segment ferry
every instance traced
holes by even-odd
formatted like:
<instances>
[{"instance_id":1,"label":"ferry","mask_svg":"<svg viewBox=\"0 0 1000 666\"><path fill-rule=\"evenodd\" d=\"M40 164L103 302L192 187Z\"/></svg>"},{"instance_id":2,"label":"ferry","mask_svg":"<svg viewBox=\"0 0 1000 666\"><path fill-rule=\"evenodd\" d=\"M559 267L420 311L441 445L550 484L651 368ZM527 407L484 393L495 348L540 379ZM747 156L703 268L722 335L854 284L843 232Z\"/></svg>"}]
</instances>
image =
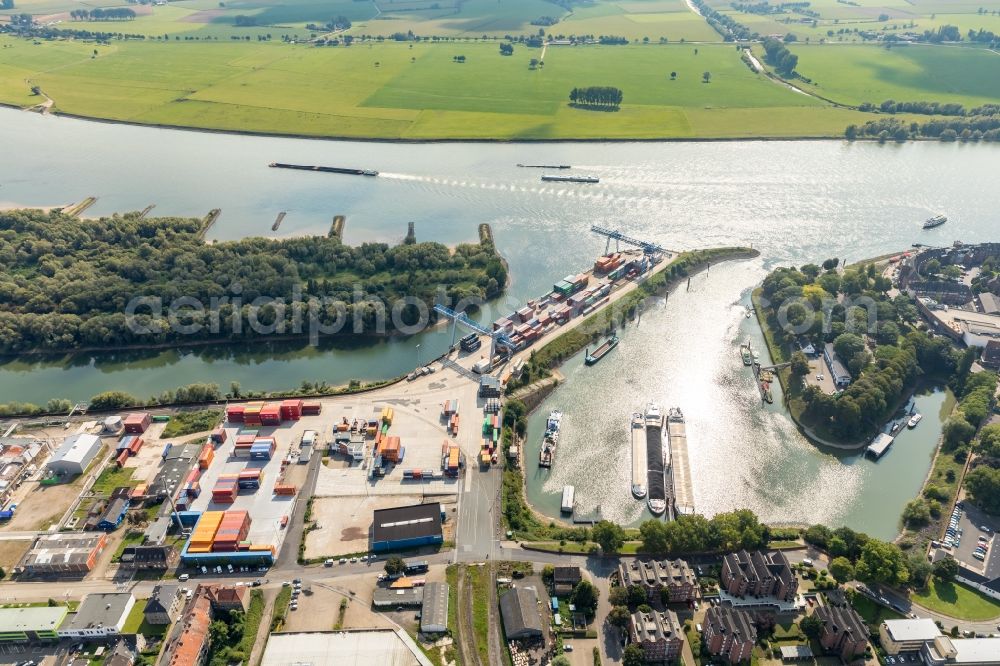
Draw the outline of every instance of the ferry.
<instances>
[{"instance_id":1,"label":"ferry","mask_svg":"<svg viewBox=\"0 0 1000 666\"><path fill-rule=\"evenodd\" d=\"M648 403L644 415L646 438L647 466L648 497L647 504L650 511L654 516L661 516L666 511L666 499L665 456L663 442L664 419L659 406L654 403Z\"/></svg>"},{"instance_id":2,"label":"ferry","mask_svg":"<svg viewBox=\"0 0 1000 666\"><path fill-rule=\"evenodd\" d=\"M599 178L592 176L574 176L552 175L541 175L541 181L567 182L580 183L599 183Z\"/></svg>"},{"instance_id":3,"label":"ferry","mask_svg":"<svg viewBox=\"0 0 1000 666\"><path fill-rule=\"evenodd\" d=\"M645 422L642 414L637 412L632 414L631 425L632 464L632 476L631 493L637 499L642 499L646 496L647 462L645 443L643 433Z\"/></svg>"},{"instance_id":4,"label":"ferry","mask_svg":"<svg viewBox=\"0 0 1000 666\"><path fill-rule=\"evenodd\" d=\"M926 220L923 224L923 229L929 229L937 227L942 225L947 222L947 217L943 215L937 215Z\"/></svg>"},{"instance_id":5,"label":"ferry","mask_svg":"<svg viewBox=\"0 0 1000 666\"><path fill-rule=\"evenodd\" d=\"M616 347L619 341L618 337L613 335L595 350L593 354L590 353L588 348L585 358L585 364L589 366L595 364Z\"/></svg>"},{"instance_id":6,"label":"ferry","mask_svg":"<svg viewBox=\"0 0 1000 666\"><path fill-rule=\"evenodd\" d=\"M749 347L742 346L741 349L741 354L744 366L751 366L753 361Z\"/></svg>"},{"instance_id":7,"label":"ferry","mask_svg":"<svg viewBox=\"0 0 1000 666\"><path fill-rule=\"evenodd\" d=\"M290 164L273 162L268 165L272 168L277 168L312 171L353 175L358 175L372 177L378 176L379 172L375 170L323 166Z\"/></svg>"},{"instance_id":8,"label":"ferry","mask_svg":"<svg viewBox=\"0 0 1000 666\"><path fill-rule=\"evenodd\" d=\"M571 485L567 485L563 488L561 504L561 512L570 514L574 512L575 496L575 488Z\"/></svg>"},{"instance_id":9,"label":"ferry","mask_svg":"<svg viewBox=\"0 0 1000 666\"><path fill-rule=\"evenodd\" d=\"M555 450L558 444L559 434L562 414L559 410L554 410L549 414L539 453L539 467L544 468L551 468L554 457Z\"/></svg>"},{"instance_id":10,"label":"ferry","mask_svg":"<svg viewBox=\"0 0 1000 666\"><path fill-rule=\"evenodd\" d=\"M913 429L919 424L923 417L921 413L916 413L908 420L908 428Z\"/></svg>"}]
</instances>

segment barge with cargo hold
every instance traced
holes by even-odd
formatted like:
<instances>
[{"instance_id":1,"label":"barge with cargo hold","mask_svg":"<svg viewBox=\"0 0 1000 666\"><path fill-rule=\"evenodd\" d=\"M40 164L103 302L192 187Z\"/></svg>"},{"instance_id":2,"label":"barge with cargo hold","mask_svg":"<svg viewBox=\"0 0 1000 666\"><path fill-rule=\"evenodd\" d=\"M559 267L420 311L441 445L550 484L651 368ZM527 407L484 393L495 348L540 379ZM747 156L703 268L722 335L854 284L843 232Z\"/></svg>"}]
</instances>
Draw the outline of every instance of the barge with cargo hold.
<instances>
[{"instance_id":1,"label":"barge with cargo hold","mask_svg":"<svg viewBox=\"0 0 1000 666\"><path fill-rule=\"evenodd\" d=\"M674 407L668 411L667 426L669 439L671 487L675 513L679 515L693 515L695 511L693 493L693 488L690 470L686 432L686 426L684 416L680 408Z\"/></svg>"},{"instance_id":2,"label":"barge with cargo hold","mask_svg":"<svg viewBox=\"0 0 1000 666\"><path fill-rule=\"evenodd\" d=\"M559 410L553 410L549 415L546 424L546 429L542 439L539 455L539 468L551 468L556 448L558 444L562 414Z\"/></svg>"},{"instance_id":3,"label":"barge with cargo hold","mask_svg":"<svg viewBox=\"0 0 1000 666\"><path fill-rule=\"evenodd\" d=\"M563 488L561 504L561 513L572 514L574 510L575 502L575 488L571 485L567 485Z\"/></svg>"},{"instance_id":4,"label":"barge with cargo hold","mask_svg":"<svg viewBox=\"0 0 1000 666\"><path fill-rule=\"evenodd\" d=\"M541 175L541 181L558 182L589 183L599 183L599 178L592 176L574 176L552 175Z\"/></svg>"},{"instance_id":5,"label":"barge with cargo hold","mask_svg":"<svg viewBox=\"0 0 1000 666\"><path fill-rule=\"evenodd\" d=\"M619 340L618 337L614 335L596 349L592 355L588 348L585 357L585 364L589 366L595 364L599 361L618 345Z\"/></svg>"},{"instance_id":6,"label":"barge with cargo hold","mask_svg":"<svg viewBox=\"0 0 1000 666\"><path fill-rule=\"evenodd\" d=\"M647 463L648 506L651 513L656 516L660 516L666 511L667 503L665 474L666 460L666 454L663 445L663 430L664 420L658 404L648 402L644 415Z\"/></svg>"},{"instance_id":7,"label":"barge with cargo hold","mask_svg":"<svg viewBox=\"0 0 1000 666\"><path fill-rule=\"evenodd\" d=\"M379 172L375 170L310 165L302 165L273 162L268 167L275 168L310 171L351 175L357 175L373 177L378 176Z\"/></svg>"},{"instance_id":8,"label":"barge with cargo hold","mask_svg":"<svg viewBox=\"0 0 1000 666\"><path fill-rule=\"evenodd\" d=\"M647 462L645 443L643 438L644 420L642 413L635 412L632 416L630 429L631 433L632 461L632 477L631 492L634 497L641 500L646 496Z\"/></svg>"}]
</instances>

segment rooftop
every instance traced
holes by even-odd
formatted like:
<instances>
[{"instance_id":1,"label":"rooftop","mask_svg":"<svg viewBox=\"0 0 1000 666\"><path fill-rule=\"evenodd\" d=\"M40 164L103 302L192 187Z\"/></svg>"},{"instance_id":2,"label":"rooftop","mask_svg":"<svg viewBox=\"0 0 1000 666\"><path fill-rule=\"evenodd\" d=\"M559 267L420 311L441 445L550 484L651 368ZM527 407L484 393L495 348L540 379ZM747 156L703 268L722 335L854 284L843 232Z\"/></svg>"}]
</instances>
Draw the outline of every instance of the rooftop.
<instances>
[{"instance_id":1,"label":"rooftop","mask_svg":"<svg viewBox=\"0 0 1000 666\"><path fill-rule=\"evenodd\" d=\"M60 626L68 611L67 607L63 606L50 607L46 606L39 607L7 608L0 609L0 634L30 631L54 631Z\"/></svg>"},{"instance_id":2,"label":"rooftop","mask_svg":"<svg viewBox=\"0 0 1000 666\"><path fill-rule=\"evenodd\" d=\"M931 618L919 618L917 619L905 619L885 620L882 625L892 639L897 642L931 640L941 635L940 630Z\"/></svg>"},{"instance_id":3,"label":"rooftop","mask_svg":"<svg viewBox=\"0 0 1000 666\"><path fill-rule=\"evenodd\" d=\"M421 611L421 630L427 631L424 627L428 628L440 626L448 627L448 614L449 584L433 582L426 584L423 594L423 605Z\"/></svg>"},{"instance_id":4,"label":"rooftop","mask_svg":"<svg viewBox=\"0 0 1000 666\"><path fill-rule=\"evenodd\" d=\"M26 567L86 563L93 550L99 546L106 536L101 534L83 533L58 533L54 534L44 534L40 536L22 560L22 566Z\"/></svg>"},{"instance_id":5,"label":"rooftop","mask_svg":"<svg viewBox=\"0 0 1000 666\"><path fill-rule=\"evenodd\" d=\"M86 433L79 433L66 438L63 442L50 458L49 463L60 461L64 461L82 463L93 449L100 444L100 437Z\"/></svg>"},{"instance_id":6,"label":"rooftop","mask_svg":"<svg viewBox=\"0 0 1000 666\"><path fill-rule=\"evenodd\" d=\"M77 611L60 629L64 631L77 631L97 627L108 627L117 626L124 618L134 600L133 595L128 592L123 593L92 593L85 596Z\"/></svg>"},{"instance_id":7,"label":"rooftop","mask_svg":"<svg viewBox=\"0 0 1000 666\"><path fill-rule=\"evenodd\" d=\"M270 635L260 666L369 666L374 663L383 666L431 666L431 662L424 656L405 632L386 629L332 632L278 633Z\"/></svg>"},{"instance_id":8,"label":"rooftop","mask_svg":"<svg viewBox=\"0 0 1000 666\"><path fill-rule=\"evenodd\" d=\"M373 532L373 542L380 542L440 535L442 528L440 503L429 503L393 508L383 509L374 511Z\"/></svg>"}]
</instances>

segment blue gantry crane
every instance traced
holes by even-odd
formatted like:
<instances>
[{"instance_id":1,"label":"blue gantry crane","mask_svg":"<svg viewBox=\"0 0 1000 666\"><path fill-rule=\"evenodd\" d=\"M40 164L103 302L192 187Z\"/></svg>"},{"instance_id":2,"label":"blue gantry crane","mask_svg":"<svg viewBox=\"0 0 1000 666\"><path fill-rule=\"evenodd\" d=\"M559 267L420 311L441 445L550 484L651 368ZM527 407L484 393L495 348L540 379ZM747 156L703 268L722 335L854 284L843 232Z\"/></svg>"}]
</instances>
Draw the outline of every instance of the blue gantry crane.
<instances>
[{"instance_id":1,"label":"blue gantry crane","mask_svg":"<svg viewBox=\"0 0 1000 666\"><path fill-rule=\"evenodd\" d=\"M441 304L436 304L433 309L438 313L452 320L452 331L451 348L455 346L457 334L457 328L459 324L468 329L491 338L490 361L491 367L496 352L497 346L502 345L506 347L513 353L514 345L507 333L502 330L492 331L480 324L472 320L463 312L457 312Z\"/></svg>"},{"instance_id":2,"label":"blue gantry crane","mask_svg":"<svg viewBox=\"0 0 1000 666\"><path fill-rule=\"evenodd\" d=\"M647 255L666 254L670 251L655 243L633 238L626 235L619 231L607 228L597 225L592 225L591 230L593 232L606 237L606 245L605 254L608 254L610 250L610 243L613 239L616 243L616 249L619 249L619 243L625 243L640 248Z\"/></svg>"}]
</instances>

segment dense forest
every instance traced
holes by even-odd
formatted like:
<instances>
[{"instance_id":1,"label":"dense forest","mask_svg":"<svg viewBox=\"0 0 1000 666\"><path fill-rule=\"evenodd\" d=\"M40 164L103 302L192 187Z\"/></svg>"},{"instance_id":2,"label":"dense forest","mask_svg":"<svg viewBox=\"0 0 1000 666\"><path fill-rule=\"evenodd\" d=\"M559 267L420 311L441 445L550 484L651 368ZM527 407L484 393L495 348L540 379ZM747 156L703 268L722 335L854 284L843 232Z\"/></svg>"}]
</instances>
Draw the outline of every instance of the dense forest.
<instances>
[{"instance_id":1,"label":"dense forest","mask_svg":"<svg viewBox=\"0 0 1000 666\"><path fill-rule=\"evenodd\" d=\"M386 332L393 332L391 305L406 296L429 305L439 301L439 291L453 302L463 298L489 299L501 294L507 279L505 267L491 243L459 245L454 251L438 243L344 245L338 238L307 237L278 240L254 238L208 244L201 239L201 220L173 218L139 218L135 213L88 221L32 209L0 213L0 318L0 352L134 346L211 339L252 339L261 335L248 322L274 327L276 333L297 334L312 317L325 324L346 318L343 333L377 334L380 310L385 309ZM173 330L167 318L169 306L180 297L197 300L206 309L178 308L180 323L200 324L199 331L182 335ZM162 313L146 306L135 309L137 321L154 332L135 333L126 320L127 305L137 297L162 299ZM416 322L417 307L411 305L400 311L406 325ZM285 299L289 306L282 306L252 301L259 298ZM212 332L212 299L216 299L219 325ZM299 309L289 305L297 292L303 304ZM309 298L318 298L318 306L310 308Z\"/></svg>"}]
</instances>

